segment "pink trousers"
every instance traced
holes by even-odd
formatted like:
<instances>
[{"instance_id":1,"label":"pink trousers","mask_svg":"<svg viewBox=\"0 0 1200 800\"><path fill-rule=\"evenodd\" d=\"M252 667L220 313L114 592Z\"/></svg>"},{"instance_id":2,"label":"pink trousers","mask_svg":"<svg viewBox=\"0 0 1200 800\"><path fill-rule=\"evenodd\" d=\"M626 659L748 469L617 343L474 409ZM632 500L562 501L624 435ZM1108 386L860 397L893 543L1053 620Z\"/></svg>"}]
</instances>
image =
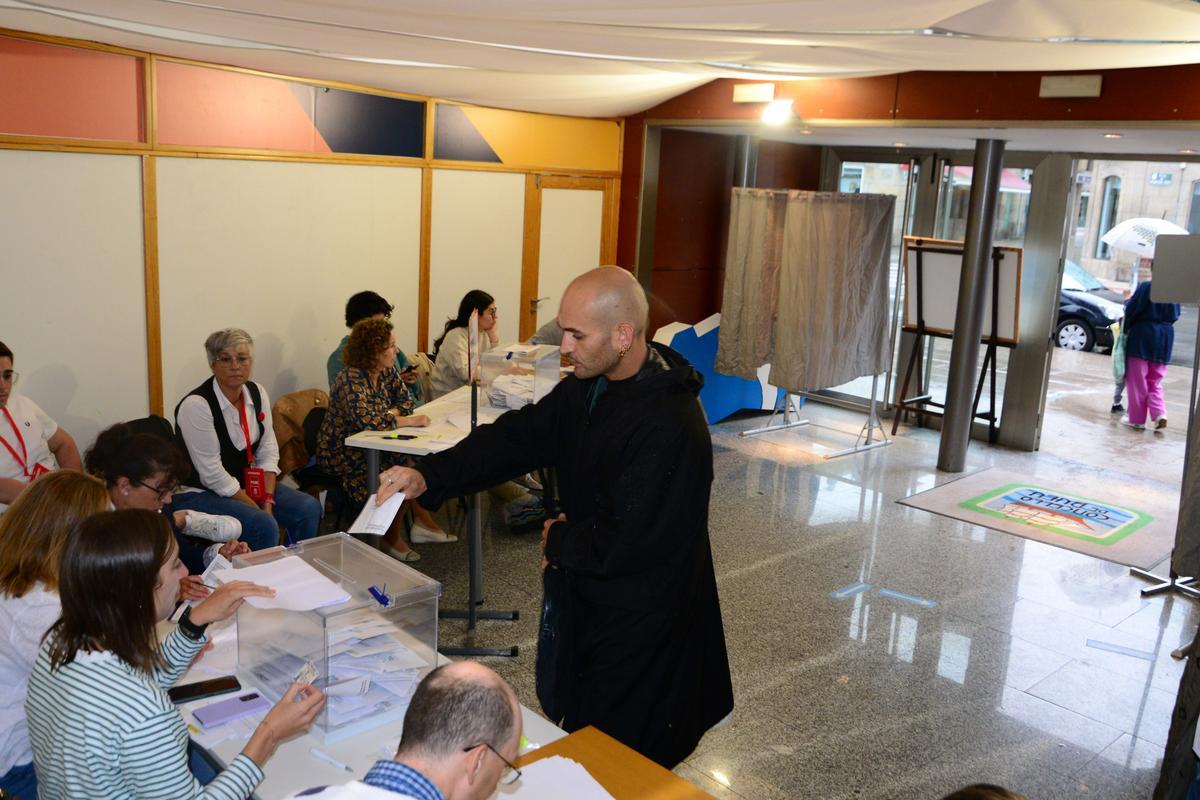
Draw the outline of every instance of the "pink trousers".
<instances>
[{"instance_id":1,"label":"pink trousers","mask_svg":"<svg viewBox=\"0 0 1200 800\"><path fill-rule=\"evenodd\" d=\"M1167 365L1129 356L1126 360L1126 387L1128 395L1128 418L1132 424L1145 424L1148 420L1152 421L1165 415L1166 411L1161 383L1167 369Z\"/></svg>"}]
</instances>

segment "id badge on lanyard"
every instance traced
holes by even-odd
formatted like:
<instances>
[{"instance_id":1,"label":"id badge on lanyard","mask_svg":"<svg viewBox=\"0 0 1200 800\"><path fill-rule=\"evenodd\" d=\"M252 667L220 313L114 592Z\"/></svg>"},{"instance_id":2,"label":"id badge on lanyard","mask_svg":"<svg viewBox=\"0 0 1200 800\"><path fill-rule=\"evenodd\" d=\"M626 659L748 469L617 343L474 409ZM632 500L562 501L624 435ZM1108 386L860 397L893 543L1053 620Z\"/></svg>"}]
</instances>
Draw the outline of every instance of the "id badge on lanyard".
<instances>
[{"instance_id":1,"label":"id badge on lanyard","mask_svg":"<svg viewBox=\"0 0 1200 800\"><path fill-rule=\"evenodd\" d=\"M1 435L0 442L8 451L21 468L22 474L29 483L51 470L40 463L35 463L31 469L28 464L28 455L24 439L19 428L12 417L7 407L4 407L3 413L16 437L21 453Z\"/></svg>"},{"instance_id":2,"label":"id badge on lanyard","mask_svg":"<svg viewBox=\"0 0 1200 800\"><path fill-rule=\"evenodd\" d=\"M240 407L241 423L245 438L245 451L247 455L247 466L244 471L244 489L248 497L256 502L261 502L267 499L267 494L265 482L265 472L262 468L254 466L254 459L250 431L245 409L245 400Z\"/></svg>"}]
</instances>

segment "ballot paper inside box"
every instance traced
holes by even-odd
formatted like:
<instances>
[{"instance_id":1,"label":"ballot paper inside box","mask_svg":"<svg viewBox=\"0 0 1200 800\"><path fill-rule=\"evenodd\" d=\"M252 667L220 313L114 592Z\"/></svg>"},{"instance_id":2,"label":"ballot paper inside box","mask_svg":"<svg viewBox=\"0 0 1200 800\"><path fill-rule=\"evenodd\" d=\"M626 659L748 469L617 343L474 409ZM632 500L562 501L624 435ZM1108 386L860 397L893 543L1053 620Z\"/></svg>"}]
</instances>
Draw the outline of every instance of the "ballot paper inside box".
<instances>
[{"instance_id":1,"label":"ballot paper inside box","mask_svg":"<svg viewBox=\"0 0 1200 800\"><path fill-rule=\"evenodd\" d=\"M541 399L549 393L559 379L560 369L560 348L550 345L515 344L497 347L483 354L481 358L481 390L489 405L499 408L518 408Z\"/></svg>"},{"instance_id":2,"label":"ballot paper inside box","mask_svg":"<svg viewBox=\"0 0 1200 800\"><path fill-rule=\"evenodd\" d=\"M438 604L442 585L342 532L308 540L290 548L255 552L234 558L234 569L282 563L282 559L296 555L341 589L348 599L308 610L259 608L245 602L238 610L238 669L245 679L273 700L278 700L299 674L314 675L312 682L328 695L326 705L311 731L331 743L384 724L402 720L417 682L435 666L437 657Z\"/></svg>"}]
</instances>

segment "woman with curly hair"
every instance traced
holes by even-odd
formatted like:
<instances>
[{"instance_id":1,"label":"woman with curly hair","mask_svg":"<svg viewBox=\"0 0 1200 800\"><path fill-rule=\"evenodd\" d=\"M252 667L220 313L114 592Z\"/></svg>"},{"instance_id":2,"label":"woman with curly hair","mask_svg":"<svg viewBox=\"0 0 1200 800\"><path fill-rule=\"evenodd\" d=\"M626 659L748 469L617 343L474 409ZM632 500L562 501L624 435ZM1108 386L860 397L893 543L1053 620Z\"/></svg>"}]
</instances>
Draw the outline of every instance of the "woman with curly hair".
<instances>
[{"instance_id":1,"label":"woman with curly hair","mask_svg":"<svg viewBox=\"0 0 1200 800\"><path fill-rule=\"evenodd\" d=\"M362 505L370 494L366 477L366 456L360 448L347 447L344 442L347 437L364 430L392 430L405 427L419 427L429 425L429 417L413 414L413 398L393 368L397 352L393 326L385 318L368 318L354 324L342 355L345 366L331 385L330 406L321 427L316 457L320 468L336 476L355 505ZM413 510L414 524L410 535L413 542L451 542L457 539L440 528L426 509L415 503L405 503ZM419 561L419 554L409 548L400 535L398 525L394 525L385 538L393 556L403 561ZM408 462L406 458L382 453L381 469Z\"/></svg>"}]
</instances>

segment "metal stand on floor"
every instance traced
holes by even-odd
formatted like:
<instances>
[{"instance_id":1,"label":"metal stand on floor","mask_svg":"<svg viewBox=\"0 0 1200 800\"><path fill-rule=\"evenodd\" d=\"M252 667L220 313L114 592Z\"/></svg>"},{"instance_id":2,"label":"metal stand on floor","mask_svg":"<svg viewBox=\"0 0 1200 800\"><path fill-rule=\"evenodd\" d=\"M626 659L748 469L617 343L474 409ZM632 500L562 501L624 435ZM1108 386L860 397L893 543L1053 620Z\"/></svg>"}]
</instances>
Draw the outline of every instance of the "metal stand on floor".
<instances>
[{"instance_id":1,"label":"metal stand on floor","mask_svg":"<svg viewBox=\"0 0 1200 800\"><path fill-rule=\"evenodd\" d=\"M739 432L738 436L743 437L782 430L795 427L805 426L810 424L809 420L800 418L795 394L780 390L772 415L766 426ZM777 425L775 419L782 414L782 421Z\"/></svg>"},{"instance_id":2,"label":"metal stand on floor","mask_svg":"<svg viewBox=\"0 0 1200 800\"><path fill-rule=\"evenodd\" d=\"M1196 418L1200 409L1197 403L1197 386L1200 373L1200 317L1198 317L1196 343L1193 358L1192 377L1188 400L1188 422L1185 433L1184 469L1182 479L1182 486L1185 493L1194 479L1191 474L1191 448L1194 428L1200 421ZM1142 596L1149 596L1165 592L1180 594L1195 599L1200 599L1200 587L1193 585L1199 578L1178 576L1172 566L1168 577L1159 576L1148 571L1135 568L1130 569L1130 575L1147 580L1154 581L1155 585L1141 589Z\"/></svg>"},{"instance_id":3,"label":"metal stand on floor","mask_svg":"<svg viewBox=\"0 0 1200 800\"><path fill-rule=\"evenodd\" d=\"M439 611L439 617L445 619L467 619L467 631L474 631L478 620L515 621L519 619L519 611L480 611L477 607L483 603L482 589L483 581L482 558L482 514L480 493L467 497L468 509L467 524L468 568L469 594L467 608L463 610L443 609ZM496 648L446 646L438 647L441 653L448 656L477 656L517 657L518 645ZM471 427L473 432L477 424L478 410L478 382L471 382Z\"/></svg>"},{"instance_id":4,"label":"metal stand on floor","mask_svg":"<svg viewBox=\"0 0 1200 800\"><path fill-rule=\"evenodd\" d=\"M878 375L872 377L871 397L868 418L859 433L856 443L853 447L827 454L823 457L827 460L882 447L890 446L892 442L886 435L883 424L877 413L877 404L876 395L878 380ZM877 431L880 441L874 441L875 432Z\"/></svg>"},{"instance_id":5,"label":"metal stand on floor","mask_svg":"<svg viewBox=\"0 0 1200 800\"><path fill-rule=\"evenodd\" d=\"M859 433L856 444L852 447L827 454L823 457L827 460L891 445L877 412L876 392L878 387L878 375L872 377L871 401L868 418ZM808 396L804 393L793 393L780 390L778 400L767 425L761 427L739 432L740 437L768 433L812 424L808 419L800 419L796 400L797 396Z\"/></svg>"},{"instance_id":6,"label":"metal stand on floor","mask_svg":"<svg viewBox=\"0 0 1200 800\"><path fill-rule=\"evenodd\" d=\"M1200 599L1200 588L1193 585L1197 578L1177 576L1172 568L1169 577L1160 576L1145 570L1130 567L1130 575L1156 583L1141 590L1141 596L1151 596L1165 592L1182 594L1195 599Z\"/></svg>"}]
</instances>

